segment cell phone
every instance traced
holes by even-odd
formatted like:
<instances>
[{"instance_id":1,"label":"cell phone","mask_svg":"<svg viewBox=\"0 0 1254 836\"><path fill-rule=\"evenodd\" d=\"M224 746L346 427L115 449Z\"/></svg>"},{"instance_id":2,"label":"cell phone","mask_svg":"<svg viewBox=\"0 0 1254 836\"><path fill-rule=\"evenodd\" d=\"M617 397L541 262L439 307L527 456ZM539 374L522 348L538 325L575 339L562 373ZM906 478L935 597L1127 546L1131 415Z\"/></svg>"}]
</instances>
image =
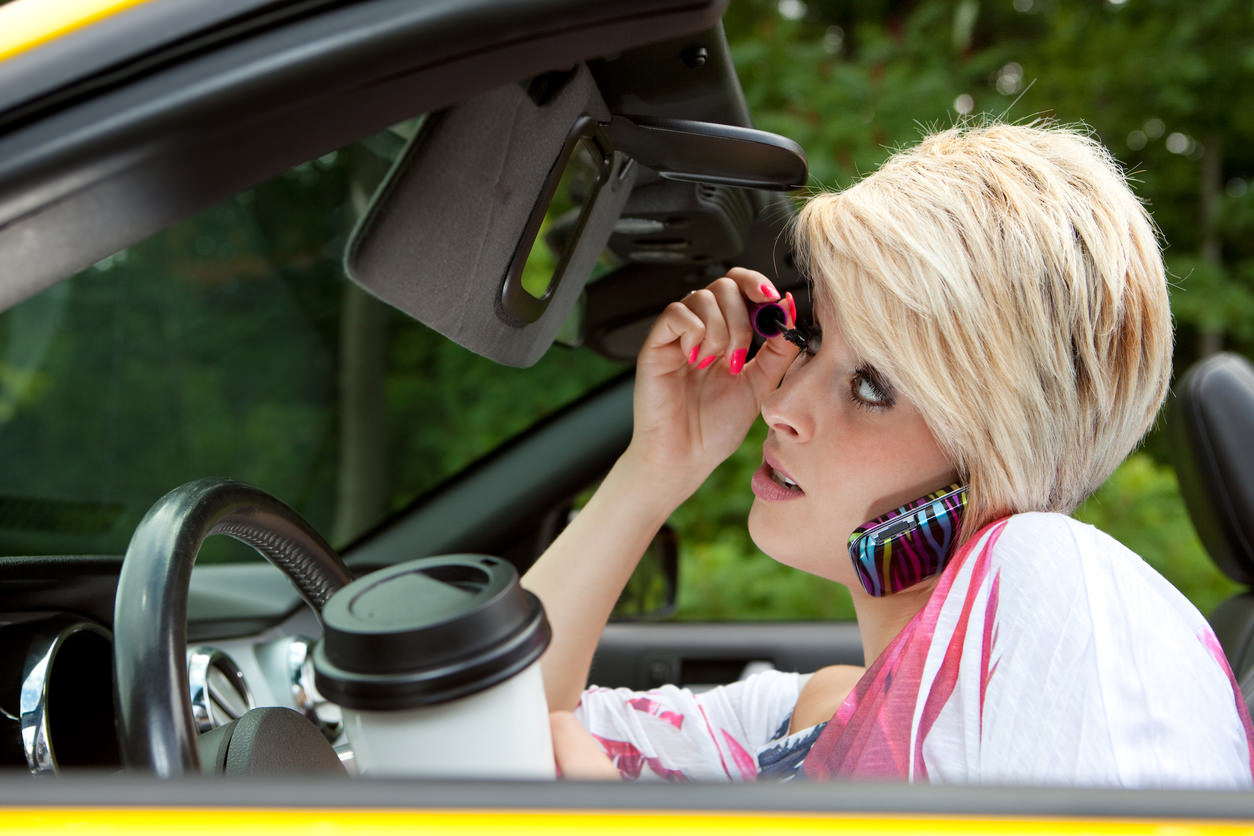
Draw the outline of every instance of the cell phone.
<instances>
[{"instance_id":1,"label":"cell phone","mask_svg":"<svg viewBox=\"0 0 1254 836\"><path fill-rule=\"evenodd\" d=\"M955 483L905 504L889 513L871 520L856 529L849 539L848 550L861 584L868 594L879 597L901 591L941 572L952 555L967 502L967 486Z\"/></svg>"}]
</instances>

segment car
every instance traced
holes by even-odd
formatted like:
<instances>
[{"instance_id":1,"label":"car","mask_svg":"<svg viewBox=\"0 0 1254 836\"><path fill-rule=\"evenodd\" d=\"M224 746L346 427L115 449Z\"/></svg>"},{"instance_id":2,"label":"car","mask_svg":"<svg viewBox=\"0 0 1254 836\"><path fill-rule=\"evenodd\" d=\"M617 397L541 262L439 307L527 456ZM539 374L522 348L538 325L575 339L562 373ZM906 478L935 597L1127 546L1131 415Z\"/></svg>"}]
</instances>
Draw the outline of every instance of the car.
<instances>
[{"instance_id":1,"label":"car","mask_svg":"<svg viewBox=\"0 0 1254 836\"><path fill-rule=\"evenodd\" d=\"M180 0L16 0L0 7L0 382L0 693L4 823L15 830L208 827L271 831L286 828L802 829L999 831L1180 828L1215 831L1254 817L1250 794L806 783L738 787L356 777L340 708L319 693L314 668L326 597L349 579L435 555L489 555L523 571L571 516L631 437L631 360L661 307L737 264L766 271L806 309L805 283L781 241L808 170L804 151L789 138L754 128L721 23L723 0L254 0L193 4ZM675 604L677 533L664 528L601 641L592 676L604 686L713 685L765 665L801 670L862 661L856 627L849 621L698 623L660 619ZM226 764L224 738L274 707L303 716L299 732L259 733L245 763ZM296 586L276 566L307 572Z\"/></svg>"}]
</instances>

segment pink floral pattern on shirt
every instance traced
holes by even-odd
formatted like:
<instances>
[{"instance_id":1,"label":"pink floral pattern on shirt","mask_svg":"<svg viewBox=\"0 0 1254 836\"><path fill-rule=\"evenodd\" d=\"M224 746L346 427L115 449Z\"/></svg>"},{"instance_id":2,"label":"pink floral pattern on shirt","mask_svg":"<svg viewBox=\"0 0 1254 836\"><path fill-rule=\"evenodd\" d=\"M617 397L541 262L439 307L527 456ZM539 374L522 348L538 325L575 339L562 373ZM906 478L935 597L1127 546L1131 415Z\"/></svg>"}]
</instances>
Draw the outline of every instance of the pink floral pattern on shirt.
<instances>
[{"instance_id":1,"label":"pink floral pattern on shirt","mask_svg":"<svg viewBox=\"0 0 1254 836\"><path fill-rule=\"evenodd\" d=\"M928 604L915 616L863 676L811 748L803 769L808 777L909 778L912 761L917 778L926 780L927 770L922 755L922 743L933 726L940 709L953 693L973 606L974 596L966 597L954 635L948 643L941 669L926 699L917 735L911 734L923 669L941 611L962 565L979 546L969 587L978 588L989 571L989 557L1006 522L1001 520L970 541L951 562L951 569L943 574ZM990 660L996 620L997 582L993 577L993 589L985 607L983 652L981 659L981 705L988 681L997 666ZM912 735L917 743L911 748Z\"/></svg>"}]
</instances>

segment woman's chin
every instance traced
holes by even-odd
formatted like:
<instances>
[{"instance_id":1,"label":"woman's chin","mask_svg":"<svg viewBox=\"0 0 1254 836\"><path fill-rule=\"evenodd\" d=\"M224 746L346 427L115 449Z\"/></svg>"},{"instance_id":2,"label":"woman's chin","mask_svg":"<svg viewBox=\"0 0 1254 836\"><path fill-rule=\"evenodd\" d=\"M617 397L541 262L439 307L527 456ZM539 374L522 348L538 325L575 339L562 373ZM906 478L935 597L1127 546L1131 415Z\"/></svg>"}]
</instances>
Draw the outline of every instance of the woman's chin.
<instances>
[{"instance_id":1,"label":"woman's chin","mask_svg":"<svg viewBox=\"0 0 1254 836\"><path fill-rule=\"evenodd\" d=\"M799 539L797 531L771 512L773 508L755 500L748 517L748 530L751 538L759 550L779 563L846 586L857 581L843 545L819 546L808 547Z\"/></svg>"},{"instance_id":2,"label":"woman's chin","mask_svg":"<svg viewBox=\"0 0 1254 836\"><path fill-rule=\"evenodd\" d=\"M760 500L755 499L751 506L748 516L747 523L748 531L752 540L759 549L769 556L774 557L776 548L786 542L786 538L781 538L782 533L775 530L779 521L772 519Z\"/></svg>"}]
</instances>

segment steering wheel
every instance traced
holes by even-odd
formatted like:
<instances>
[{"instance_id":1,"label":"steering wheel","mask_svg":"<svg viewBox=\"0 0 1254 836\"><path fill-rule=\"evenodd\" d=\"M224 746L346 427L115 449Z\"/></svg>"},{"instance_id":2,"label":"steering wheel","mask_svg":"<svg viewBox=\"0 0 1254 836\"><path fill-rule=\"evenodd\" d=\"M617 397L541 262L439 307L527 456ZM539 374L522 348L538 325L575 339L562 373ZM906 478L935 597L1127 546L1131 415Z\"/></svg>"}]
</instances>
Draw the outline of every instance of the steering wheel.
<instances>
[{"instance_id":1,"label":"steering wheel","mask_svg":"<svg viewBox=\"0 0 1254 836\"><path fill-rule=\"evenodd\" d=\"M163 778L201 771L185 661L187 603L192 566L206 537L222 533L250 546L284 572L319 616L326 601L353 578L343 563L321 536L290 507L258 488L230 480L206 479L187 483L158 500L135 529L124 559L115 599L114 628L115 703L123 762L128 769L152 771Z\"/></svg>"}]
</instances>

